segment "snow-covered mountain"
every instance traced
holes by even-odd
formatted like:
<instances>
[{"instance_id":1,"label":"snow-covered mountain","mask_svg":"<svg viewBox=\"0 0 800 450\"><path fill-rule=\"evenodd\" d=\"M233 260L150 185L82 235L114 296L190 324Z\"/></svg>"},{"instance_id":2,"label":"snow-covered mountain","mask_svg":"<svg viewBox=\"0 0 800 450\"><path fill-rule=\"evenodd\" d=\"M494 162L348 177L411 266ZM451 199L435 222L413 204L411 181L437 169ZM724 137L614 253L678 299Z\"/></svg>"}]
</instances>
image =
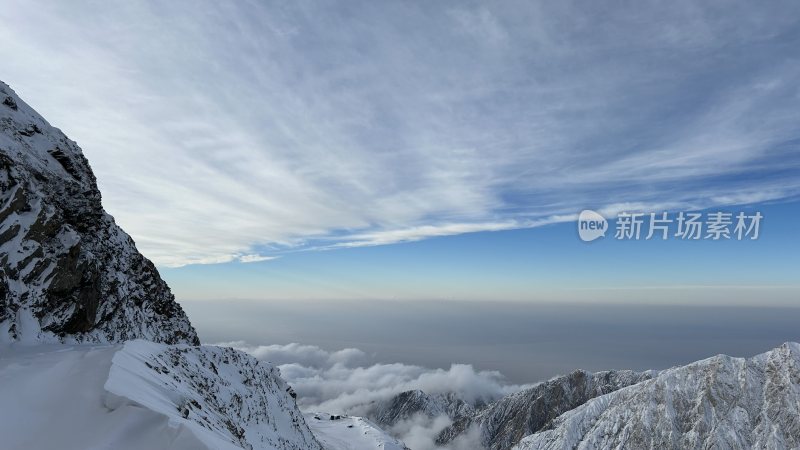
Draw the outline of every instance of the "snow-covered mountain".
<instances>
[{"instance_id":1,"label":"snow-covered mountain","mask_svg":"<svg viewBox=\"0 0 800 450\"><path fill-rule=\"evenodd\" d=\"M366 449L405 450L405 444L387 435L369 420L347 416L325 420L312 415L303 416L295 402L295 394L273 366L231 348L201 346L192 325L151 262L138 253L133 242L103 209L93 173L77 145L49 124L0 81L0 325L0 442L3 449L136 449L361 450ZM370 417L388 427L415 417L448 417L453 423L438 434L437 443L445 445L478 429L480 438L475 448L532 450L549 449L800 449L800 344L789 344L749 359L720 356L660 372L573 372L508 396L488 406L469 404L453 394L429 395L421 391L408 391L372 406Z\"/></svg>"},{"instance_id":2,"label":"snow-covered mountain","mask_svg":"<svg viewBox=\"0 0 800 450\"><path fill-rule=\"evenodd\" d=\"M0 82L0 242L0 340L18 340L60 342L119 342L130 339L142 338L157 342L199 344L196 333L152 263L137 251L132 239L116 225L113 218L104 211L94 175L79 147L59 130L51 126L4 83Z\"/></svg>"},{"instance_id":3,"label":"snow-covered mountain","mask_svg":"<svg viewBox=\"0 0 800 450\"><path fill-rule=\"evenodd\" d=\"M775 450L800 448L800 344L789 343L765 353L748 359L721 355L687 365L662 371L654 378L594 399L556 419L549 429L523 439L516 450L571 449L769 449Z\"/></svg>"},{"instance_id":4,"label":"snow-covered mountain","mask_svg":"<svg viewBox=\"0 0 800 450\"><path fill-rule=\"evenodd\" d=\"M594 373L577 370L567 375L557 377L529 388L507 396L470 416L464 416L442 431L437 438L437 443L443 445L466 433L473 427L480 427L481 447L493 450L503 450L511 448L524 437L542 429L561 414L574 408L593 398L649 378L652 374L627 371L610 371Z\"/></svg>"}]
</instances>

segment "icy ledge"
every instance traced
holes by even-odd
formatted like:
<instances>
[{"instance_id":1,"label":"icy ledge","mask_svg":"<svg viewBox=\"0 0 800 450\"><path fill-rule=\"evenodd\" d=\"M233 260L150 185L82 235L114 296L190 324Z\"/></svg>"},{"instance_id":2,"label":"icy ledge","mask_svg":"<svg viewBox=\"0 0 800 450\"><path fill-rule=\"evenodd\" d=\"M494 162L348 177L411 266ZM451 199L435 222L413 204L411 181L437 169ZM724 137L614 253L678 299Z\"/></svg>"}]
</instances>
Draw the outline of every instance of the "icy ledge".
<instances>
[{"instance_id":1,"label":"icy ledge","mask_svg":"<svg viewBox=\"0 0 800 450\"><path fill-rule=\"evenodd\" d=\"M0 348L0 431L4 449L39 449L86 450L114 448L120 450L151 448L179 450L200 449L238 449L321 450L321 446L306 424L277 369L233 349L207 346L167 345L138 340L119 345L43 345L33 346L7 345Z\"/></svg>"}]
</instances>

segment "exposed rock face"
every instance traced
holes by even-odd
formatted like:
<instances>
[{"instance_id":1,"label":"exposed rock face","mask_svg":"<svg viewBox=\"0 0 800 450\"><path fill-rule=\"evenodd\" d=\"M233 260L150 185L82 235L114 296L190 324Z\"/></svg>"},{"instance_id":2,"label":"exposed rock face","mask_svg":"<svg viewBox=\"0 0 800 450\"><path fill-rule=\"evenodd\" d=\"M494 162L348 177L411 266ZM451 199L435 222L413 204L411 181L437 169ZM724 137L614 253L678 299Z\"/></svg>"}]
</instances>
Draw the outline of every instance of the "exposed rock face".
<instances>
[{"instance_id":1,"label":"exposed rock face","mask_svg":"<svg viewBox=\"0 0 800 450\"><path fill-rule=\"evenodd\" d=\"M657 377L594 399L556 419L549 429L526 438L517 446L518 450L564 449L800 449L800 344L790 343L750 359L719 356L660 372Z\"/></svg>"},{"instance_id":2,"label":"exposed rock face","mask_svg":"<svg viewBox=\"0 0 800 450\"><path fill-rule=\"evenodd\" d=\"M196 333L153 264L138 252L132 239L116 225L113 218L104 211L94 175L79 147L30 108L5 84L0 82L0 241L0 340L20 340L66 342L116 342L137 338L160 342L198 344Z\"/></svg>"},{"instance_id":3,"label":"exposed rock face","mask_svg":"<svg viewBox=\"0 0 800 450\"><path fill-rule=\"evenodd\" d=\"M381 426L390 427L402 421L410 419L417 415L422 415L429 418L434 418L444 415L455 421L464 418L472 417L476 412L476 408L463 400L453 393L434 394L430 395L420 390L412 390L402 392L388 400L376 403L367 415L371 419Z\"/></svg>"},{"instance_id":4,"label":"exposed rock face","mask_svg":"<svg viewBox=\"0 0 800 450\"><path fill-rule=\"evenodd\" d=\"M523 438L546 427L557 417L563 413L579 406L591 399L650 378L651 374L628 371L612 371L593 373L579 370L539 384L531 388L506 396L475 415L456 420L451 426L443 430L437 438L437 443L441 445L446 444L475 426L480 427L481 443L484 448L494 450L508 450Z\"/></svg>"}]
</instances>

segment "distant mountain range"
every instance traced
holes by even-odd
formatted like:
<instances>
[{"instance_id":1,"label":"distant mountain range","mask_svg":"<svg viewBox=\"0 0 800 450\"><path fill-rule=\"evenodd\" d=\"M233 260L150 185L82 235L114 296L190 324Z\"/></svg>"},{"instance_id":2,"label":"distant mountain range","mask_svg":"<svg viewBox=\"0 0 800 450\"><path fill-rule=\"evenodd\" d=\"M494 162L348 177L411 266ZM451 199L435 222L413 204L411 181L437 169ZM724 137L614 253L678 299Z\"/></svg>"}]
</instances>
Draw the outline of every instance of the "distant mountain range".
<instances>
[{"instance_id":1,"label":"distant mountain range","mask_svg":"<svg viewBox=\"0 0 800 450\"><path fill-rule=\"evenodd\" d=\"M400 422L421 416L432 420L440 416L446 416L452 421L451 425L440 431L435 443L444 447L478 428L480 439L474 444L479 448L494 450L510 449L525 437L548 427L560 415L579 406L592 399L651 378L654 372L613 371L593 373L578 370L567 375L554 378L502 398L490 404L471 404L454 393L428 394L419 390L405 391L387 400L373 403L366 411L366 415L380 426L390 429Z\"/></svg>"},{"instance_id":2,"label":"distant mountain range","mask_svg":"<svg viewBox=\"0 0 800 450\"><path fill-rule=\"evenodd\" d=\"M793 449L800 448L800 344L789 343L749 359L720 355L680 367L664 370L651 379L591 400L557 418L546 430L523 439L516 449L520 450L549 449Z\"/></svg>"},{"instance_id":3,"label":"distant mountain range","mask_svg":"<svg viewBox=\"0 0 800 450\"><path fill-rule=\"evenodd\" d=\"M641 449L800 449L800 344L786 343L780 347L751 358L737 358L721 355L687 365L658 372L615 371L592 373L581 371L558 377L505 397L489 405L471 408L462 406L464 401L451 395L428 395L419 391L405 392L376 406L371 414L378 424L389 427L398 421L419 414L432 418L437 415L446 414L454 423L439 433L436 442L443 447L477 427L480 434L474 448L492 450Z\"/></svg>"},{"instance_id":4,"label":"distant mountain range","mask_svg":"<svg viewBox=\"0 0 800 450\"><path fill-rule=\"evenodd\" d=\"M528 389L509 395L468 417L457 419L452 425L441 432L437 439L437 443L446 444L470 428L476 426L480 428L481 444L484 448L494 450L508 449L516 444L524 437L537 432L549 426L555 418L566 412L583 404L589 400L650 378L651 373L639 373L628 371L590 373L578 370L564 376L557 377Z\"/></svg>"}]
</instances>

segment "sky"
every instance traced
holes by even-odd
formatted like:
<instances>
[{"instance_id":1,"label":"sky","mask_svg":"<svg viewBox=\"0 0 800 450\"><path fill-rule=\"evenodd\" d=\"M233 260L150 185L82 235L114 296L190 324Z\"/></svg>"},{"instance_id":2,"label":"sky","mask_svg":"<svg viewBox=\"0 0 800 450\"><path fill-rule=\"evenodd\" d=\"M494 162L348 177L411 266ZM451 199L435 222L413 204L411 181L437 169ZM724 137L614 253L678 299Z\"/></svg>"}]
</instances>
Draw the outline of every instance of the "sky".
<instances>
[{"instance_id":1,"label":"sky","mask_svg":"<svg viewBox=\"0 0 800 450\"><path fill-rule=\"evenodd\" d=\"M795 2L521 2L93 1L71 2L10 0L0 10L0 75L20 96L82 147L98 178L105 207L158 266L180 300L336 299L587 300L790 304L799 297L797 220L800 203L800 6ZM587 207L612 218L619 212L739 211L764 213L761 236L755 241L616 241L609 236L587 244L578 239L574 219Z\"/></svg>"}]
</instances>

